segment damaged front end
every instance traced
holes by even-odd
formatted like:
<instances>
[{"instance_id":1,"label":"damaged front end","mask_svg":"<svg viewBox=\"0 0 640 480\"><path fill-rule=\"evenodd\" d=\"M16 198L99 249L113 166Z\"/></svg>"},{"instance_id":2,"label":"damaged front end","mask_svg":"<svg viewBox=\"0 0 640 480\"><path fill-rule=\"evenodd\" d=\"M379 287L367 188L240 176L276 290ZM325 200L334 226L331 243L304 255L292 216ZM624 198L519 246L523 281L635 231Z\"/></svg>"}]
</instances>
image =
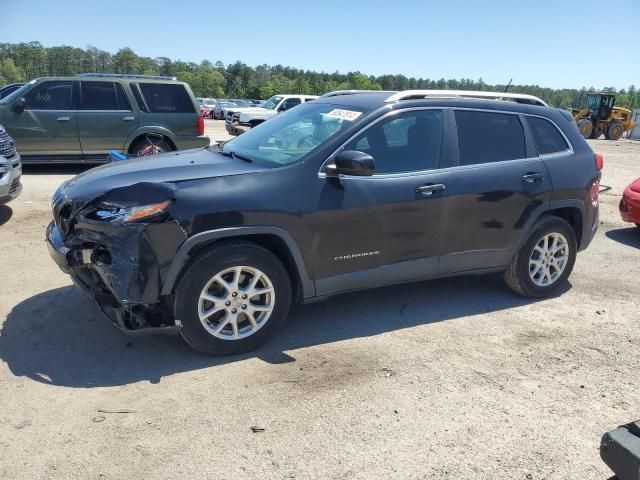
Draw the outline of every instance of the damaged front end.
<instances>
[{"instance_id":1,"label":"damaged front end","mask_svg":"<svg viewBox=\"0 0 640 480\"><path fill-rule=\"evenodd\" d=\"M69 197L65 184L56 193L52 201L54 220L47 228L47 242L51 255L60 268L71 276L74 282L97 303L104 314L119 328L129 331L141 331L148 328L176 329L172 311L171 299L160 295L163 280L179 247L187 237L179 223L172 215L175 185L170 183L138 183L112 190L85 200Z\"/></svg>"}]
</instances>

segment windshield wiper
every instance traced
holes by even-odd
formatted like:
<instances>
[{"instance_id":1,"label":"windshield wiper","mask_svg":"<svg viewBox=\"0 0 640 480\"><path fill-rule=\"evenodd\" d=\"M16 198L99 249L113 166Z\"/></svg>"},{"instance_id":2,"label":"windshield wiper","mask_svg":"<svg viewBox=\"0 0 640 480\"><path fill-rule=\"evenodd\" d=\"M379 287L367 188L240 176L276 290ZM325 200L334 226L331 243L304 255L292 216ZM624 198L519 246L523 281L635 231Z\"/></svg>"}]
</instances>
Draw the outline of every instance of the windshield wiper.
<instances>
[{"instance_id":1,"label":"windshield wiper","mask_svg":"<svg viewBox=\"0 0 640 480\"><path fill-rule=\"evenodd\" d=\"M254 161L251 158L237 153L233 151L226 151L220 150L219 154L220 153L225 156L239 159L248 163L252 163Z\"/></svg>"}]
</instances>

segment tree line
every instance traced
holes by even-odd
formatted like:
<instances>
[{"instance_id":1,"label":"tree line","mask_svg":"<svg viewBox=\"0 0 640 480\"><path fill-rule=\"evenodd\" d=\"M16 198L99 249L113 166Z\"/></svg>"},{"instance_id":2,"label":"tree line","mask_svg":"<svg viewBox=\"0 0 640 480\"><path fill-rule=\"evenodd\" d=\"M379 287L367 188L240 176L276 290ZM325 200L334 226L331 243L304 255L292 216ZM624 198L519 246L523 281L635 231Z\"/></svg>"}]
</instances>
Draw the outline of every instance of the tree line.
<instances>
[{"instance_id":1,"label":"tree line","mask_svg":"<svg viewBox=\"0 0 640 480\"><path fill-rule=\"evenodd\" d=\"M84 72L99 72L174 76L190 85L196 96L218 98L257 98L264 99L278 93L292 93L318 95L334 90L347 89L392 90L421 89L451 89L505 91L506 84L487 84L481 79L448 79L410 78L400 74L390 74L378 76L366 75L360 72L330 73L298 69L281 65L270 66L266 64L252 67L239 61L225 66L220 60L214 63L207 60L197 63L161 57L154 58L137 55L131 48L122 48L115 54L90 46L85 49L68 46L44 47L38 42L22 43L0 43L0 84L25 81L44 76L70 76ZM587 93L596 90L592 88L555 89L534 85L511 85L508 91L536 95L552 105L561 108L577 108L584 105ZM626 89L606 88L602 91L618 94L616 105L632 108L640 108L640 92L632 85Z\"/></svg>"}]
</instances>

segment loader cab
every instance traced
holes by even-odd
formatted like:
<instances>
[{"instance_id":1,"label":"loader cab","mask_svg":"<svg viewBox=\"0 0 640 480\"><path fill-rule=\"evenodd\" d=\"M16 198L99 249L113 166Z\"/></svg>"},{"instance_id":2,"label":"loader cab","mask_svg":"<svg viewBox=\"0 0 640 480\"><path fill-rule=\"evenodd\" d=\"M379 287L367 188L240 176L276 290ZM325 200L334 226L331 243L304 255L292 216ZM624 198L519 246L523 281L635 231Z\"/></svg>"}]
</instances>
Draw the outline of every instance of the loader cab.
<instances>
[{"instance_id":1,"label":"loader cab","mask_svg":"<svg viewBox=\"0 0 640 480\"><path fill-rule=\"evenodd\" d=\"M610 117L615 103L615 95L609 94L589 94L587 97L587 107L592 113L592 118L595 120L605 120Z\"/></svg>"}]
</instances>

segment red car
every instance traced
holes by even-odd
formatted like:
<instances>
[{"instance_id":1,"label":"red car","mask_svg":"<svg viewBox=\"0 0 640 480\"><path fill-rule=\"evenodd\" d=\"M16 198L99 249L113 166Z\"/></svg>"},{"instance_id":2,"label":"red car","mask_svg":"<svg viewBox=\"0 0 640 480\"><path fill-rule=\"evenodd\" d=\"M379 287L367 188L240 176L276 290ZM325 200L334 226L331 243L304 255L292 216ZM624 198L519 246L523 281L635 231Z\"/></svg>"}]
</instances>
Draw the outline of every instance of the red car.
<instances>
[{"instance_id":1,"label":"red car","mask_svg":"<svg viewBox=\"0 0 640 480\"><path fill-rule=\"evenodd\" d=\"M640 178L638 178L625 189L619 207L622 218L625 221L634 223L640 228Z\"/></svg>"}]
</instances>

